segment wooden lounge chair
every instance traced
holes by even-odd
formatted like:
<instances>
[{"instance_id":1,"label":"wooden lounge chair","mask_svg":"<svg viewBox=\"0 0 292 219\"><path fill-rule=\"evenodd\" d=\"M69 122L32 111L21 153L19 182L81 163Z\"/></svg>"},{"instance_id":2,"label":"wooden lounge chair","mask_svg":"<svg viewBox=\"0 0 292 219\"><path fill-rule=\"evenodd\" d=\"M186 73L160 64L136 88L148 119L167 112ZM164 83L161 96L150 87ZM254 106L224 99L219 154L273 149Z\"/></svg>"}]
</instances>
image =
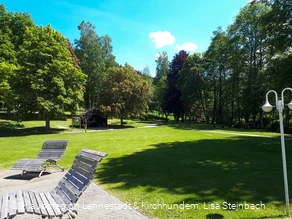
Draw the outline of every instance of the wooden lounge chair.
<instances>
[{"instance_id":1,"label":"wooden lounge chair","mask_svg":"<svg viewBox=\"0 0 292 219\"><path fill-rule=\"evenodd\" d=\"M72 208L79 198L89 185L93 177L98 164L107 154L102 152L99 152L87 149L82 149L77 155L70 170L65 175L51 192L41 193L20 190L16 192L3 195L0 195L0 219L9 219L13 218L17 215L27 213L40 215L43 218L52 218L57 217L62 218L66 213L71 218L75 218L77 214Z\"/></svg>"},{"instance_id":2,"label":"wooden lounge chair","mask_svg":"<svg viewBox=\"0 0 292 219\"><path fill-rule=\"evenodd\" d=\"M43 144L42 148L38 155L35 159L22 159L15 163L13 167L11 167L11 170L22 170L22 175L27 172L39 172L39 178L45 170L46 170L49 165L55 165L57 166L64 171L64 168L57 164L56 162L61 159L66 149L68 142L68 140L48 140L43 143Z\"/></svg>"}]
</instances>

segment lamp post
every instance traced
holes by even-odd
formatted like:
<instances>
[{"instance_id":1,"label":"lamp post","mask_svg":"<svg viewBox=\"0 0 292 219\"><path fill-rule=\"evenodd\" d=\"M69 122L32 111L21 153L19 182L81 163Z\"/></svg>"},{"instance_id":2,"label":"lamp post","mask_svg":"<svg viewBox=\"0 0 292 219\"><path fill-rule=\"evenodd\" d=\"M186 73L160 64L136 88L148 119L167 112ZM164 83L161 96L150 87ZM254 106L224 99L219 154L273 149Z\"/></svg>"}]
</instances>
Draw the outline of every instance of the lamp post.
<instances>
[{"instance_id":1,"label":"lamp post","mask_svg":"<svg viewBox=\"0 0 292 219\"><path fill-rule=\"evenodd\" d=\"M272 111L273 107L269 102L268 100L268 96L270 93L274 93L275 94L276 102L276 109L278 110L279 114L280 126L281 140L282 158L283 166L284 184L285 190L286 210L287 216L290 217L289 202L288 180L287 175L286 155L285 148L284 134L283 119L283 115L282 115L284 107L284 93L286 90L290 90L292 93L292 88L286 88L282 90L281 94L281 98L282 99L278 100L278 95L276 91L272 90L268 91L266 95L266 101L262 108L264 112L268 112ZM289 109L292 110L292 99L290 103L288 103L288 105Z\"/></svg>"}]
</instances>

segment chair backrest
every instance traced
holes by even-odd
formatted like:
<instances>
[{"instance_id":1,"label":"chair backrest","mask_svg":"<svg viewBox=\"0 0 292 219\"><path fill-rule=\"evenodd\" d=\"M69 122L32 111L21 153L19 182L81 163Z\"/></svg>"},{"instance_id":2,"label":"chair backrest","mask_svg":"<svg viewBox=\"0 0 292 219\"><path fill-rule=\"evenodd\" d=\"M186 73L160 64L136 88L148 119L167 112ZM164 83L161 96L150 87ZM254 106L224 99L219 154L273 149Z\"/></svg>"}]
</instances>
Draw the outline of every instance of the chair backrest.
<instances>
[{"instance_id":1,"label":"chair backrest","mask_svg":"<svg viewBox=\"0 0 292 219\"><path fill-rule=\"evenodd\" d=\"M66 149L67 145L69 141L67 140L48 140L44 142L41 150L37 157L38 159L42 159L53 160L57 161L61 159Z\"/></svg>"},{"instance_id":2,"label":"chair backrest","mask_svg":"<svg viewBox=\"0 0 292 219\"><path fill-rule=\"evenodd\" d=\"M95 151L87 149L84 149L78 153L75 159L71 168L67 173L61 180L55 188L51 193L51 194L59 204L66 205L68 209L72 204L75 203L88 186L93 178L98 164L107 154L102 152Z\"/></svg>"}]
</instances>

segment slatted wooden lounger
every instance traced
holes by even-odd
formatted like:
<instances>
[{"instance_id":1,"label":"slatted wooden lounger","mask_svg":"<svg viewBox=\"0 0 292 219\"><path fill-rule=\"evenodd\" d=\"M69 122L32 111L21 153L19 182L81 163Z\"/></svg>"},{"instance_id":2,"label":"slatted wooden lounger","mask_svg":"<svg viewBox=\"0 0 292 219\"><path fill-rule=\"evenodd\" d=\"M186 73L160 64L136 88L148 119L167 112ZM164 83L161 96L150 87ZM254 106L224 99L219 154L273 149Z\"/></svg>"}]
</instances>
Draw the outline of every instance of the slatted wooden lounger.
<instances>
[{"instance_id":1,"label":"slatted wooden lounger","mask_svg":"<svg viewBox=\"0 0 292 219\"><path fill-rule=\"evenodd\" d=\"M52 218L57 217L61 218L65 213L71 218L76 217L77 213L72 210L72 208L82 194L86 189L92 180L98 164L107 154L102 152L99 152L87 149L84 149L78 153L71 168L60 181L56 187L51 192L43 193L38 193L31 191L25 191L21 190L13 193L9 193L4 195L0 195L0 219L12 219L18 214L22 214L27 213L40 215L43 218Z\"/></svg>"},{"instance_id":2,"label":"slatted wooden lounger","mask_svg":"<svg viewBox=\"0 0 292 219\"><path fill-rule=\"evenodd\" d=\"M37 157L33 159L22 159L15 163L13 167L11 167L11 170L21 170L23 171L21 175L22 175L27 172L39 172L39 178L49 165L55 165L57 166L64 171L64 168L57 164L56 162L61 159L66 149L68 142L68 140L48 140L43 143L43 144L42 148Z\"/></svg>"}]
</instances>

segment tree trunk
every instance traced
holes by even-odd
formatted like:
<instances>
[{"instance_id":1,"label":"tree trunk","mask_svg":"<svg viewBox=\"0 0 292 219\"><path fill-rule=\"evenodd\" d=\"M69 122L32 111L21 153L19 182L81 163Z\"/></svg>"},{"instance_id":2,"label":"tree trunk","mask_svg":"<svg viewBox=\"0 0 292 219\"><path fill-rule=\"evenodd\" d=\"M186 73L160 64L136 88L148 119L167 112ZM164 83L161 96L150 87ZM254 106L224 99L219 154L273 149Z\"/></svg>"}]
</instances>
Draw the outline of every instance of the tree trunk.
<instances>
[{"instance_id":1,"label":"tree trunk","mask_svg":"<svg viewBox=\"0 0 292 219\"><path fill-rule=\"evenodd\" d=\"M46 130L49 130L50 128L50 120L47 116L45 123L46 121Z\"/></svg>"},{"instance_id":2,"label":"tree trunk","mask_svg":"<svg viewBox=\"0 0 292 219\"><path fill-rule=\"evenodd\" d=\"M86 109L90 109L90 107L89 104L90 106L89 96L87 92L85 92L84 97L84 104Z\"/></svg>"},{"instance_id":3,"label":"tree trunk","mask_svg":"<svg viewBox=\"0 0 292 219\"><path fill-rule=\"evenodd\" d=\"M231 125L232 125L234 121L234 107L235 109L234 104L234 98L235 100L234 95L235 97L234 92L235 90L234 85L234 81L232 84L231 100L231 116L230 121L231 119L230 124Z\"/></svg>"},{"instance_id":4,"label":"tree trunk","mask_svg":"<svg viewBox=\"0 0 292 219\"><path fill-rule=\"evenodd\" d=\"M175 122L179 122L180 117L180 113L176 113L175 116Z\"/></svg>"},{"instance_id":5,"label":"tree trunk","mask_svg":"<svg viewBox=\"0 0 292 219\"><path fill-rule=\"evenodd\" d=\"M9 118L11 115L11 108L8 104L7 106L7 117Z\"/></svg>"},{"instance_id":6,"label":"tree trunk","mask_svg":"<svg viewBox=\"0 0 292 219\"><path fill-rule=\"evenodd\" d=\"M223 120L223 105L222 100L223 88L222 71L224 70L220 70L219 75L219 81L218 98L218 114L217 119L216 119L219 124L222 124Z\"/></svg>"},{"instance_id":7,"label":"tree trunk","mask_svg":"<svg viewBox=\"0 0 292 219\"><path fill-rule=\"evenodd\" d=\"M239 81L237 81L237 87L236 91L237 95L237 101L236 99L237 105L237 121L240 126L241 120L241 111L240 102L239 87Z\"/></svg>"},{"instance_id":8,"label":"tree trunk","mask_svg":"<svg viewBox=\"0 0 292 219\"><path fill-rule=\"evenodd\" d=\"M212 120L212 124L214 124L216 121L216 110L217 106L216 108L217 103L217 99L216 95L217 95L216 89L216 85L215 78L212 80L214 80L213 83L214 94L213 105Z\"/></svg>"},{"instance_id":9,"label":"tree trunk","mask_svg":"<svg viewBox=\"0 0 292 219\"><path fill-rule=\"evenodd\" d=\"M164 113L166 118L165 119L167 122L168 120L168 116L169 114L168 113Z\"/></svg>"},{"instance_id":10,"label":"tree trunk","mask_svg":"<svg viewBox=\"0 0 292 219\"><path fill-rule=\"evenodd\" d=\"M121 126L123 126L123 117L121 115L120 120Z\"/></svg>"},{"instance_id":11,"label":"tree trunk","mask_svg":"<svg viewBox=\"0 0 292 219\"><path fill-rule=\"evenodd\" d=\"M92 96L90 94L88 98L88 103L89 109L92 109Z\"/></svg>"},{"instance_id":12,"label":"tree trunk","mask_svg":"<svg viewBox=\"0 0 292 219\"><path fill-rule=\"evenodd\" d=\"M184 110L182 110L181 115L181 121L184 122L185 122L185 114Z\"/></svg>"},{"instance_id":13,"label":"tree trunk","mask_svg":"<svg viewBox=\"0 0 292 219\"><path fill-rule=\"evenodd\" d=\"M264 128L263 117L263 113L261 109L260 114L260 128Z\"/></svg>"}]
</instances>

